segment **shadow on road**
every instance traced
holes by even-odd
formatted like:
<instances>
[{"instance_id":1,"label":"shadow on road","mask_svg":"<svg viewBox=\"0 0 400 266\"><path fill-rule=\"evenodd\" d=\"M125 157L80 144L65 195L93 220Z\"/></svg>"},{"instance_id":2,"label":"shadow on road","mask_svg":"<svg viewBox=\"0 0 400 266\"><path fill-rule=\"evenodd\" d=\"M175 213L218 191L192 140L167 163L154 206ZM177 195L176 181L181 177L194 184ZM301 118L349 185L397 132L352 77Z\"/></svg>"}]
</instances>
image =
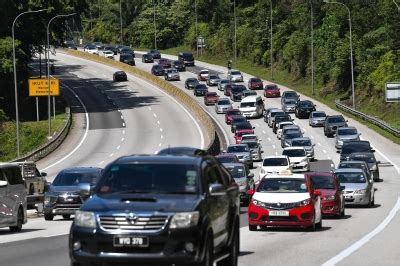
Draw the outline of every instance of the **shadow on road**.
<instances>
[{"instance_id":1,"label":"shadow on road","mask_svg":"<svg viewBox=\"0 0 400 266\"><path fill-rule=\"evenodd\" d=\"M0 236L13 235L17 234L14 232L9 231L11 230L6 229L0 229ZM38 231L45 230L43 229L25 229L23 227L20 233L26 233Z\"/></svg>"}]
</instances>

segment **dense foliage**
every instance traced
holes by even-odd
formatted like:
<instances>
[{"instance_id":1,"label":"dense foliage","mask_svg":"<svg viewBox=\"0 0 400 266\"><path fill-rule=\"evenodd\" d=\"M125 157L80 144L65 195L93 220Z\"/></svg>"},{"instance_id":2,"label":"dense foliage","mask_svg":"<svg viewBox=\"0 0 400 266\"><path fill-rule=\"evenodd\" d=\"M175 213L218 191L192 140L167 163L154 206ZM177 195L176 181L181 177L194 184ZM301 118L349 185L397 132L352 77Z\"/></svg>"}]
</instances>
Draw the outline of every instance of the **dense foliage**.
<instances>
[{"instance_id":1,"label":"dense foliage","mask_svg":"<svg viewBox=\"0 0 400 266\"><path fill-rule=\"evenodd\" d=\"M71 32L82 29L85 41L101 41L105 43L122 43L138 47L154 47L154 37L157 41L157 48L167 48L185 45L196 49L196 36L205 37L207 54L228 58L234 58L234 2L236 3L237 47L238 58L246 59L254 65L269 68L270 60L270 8L272 3L273 37L273 67L288 73L287 78L291 80L309 80L311 75L311 6L313 13L315 64L315 73L318 85L317 92L320 97L335 95L339 97L348 97L351 93L351 80L349 42L349 23L347 10L344 6L336 4L328 4L318 0L147 0L20 0L16 1L0 0L0 65L0 109L4 110L7 117L14 118L11 30L12 21L21 11L49 8L48 12L26 15L20 18L16 26L16 36L20 102L23 107L29 106L29 111L20 113L28 119L32 116L33 105L27 94L26 82L27 72L26 66L37 48L45 43L45 29L49 18L57 14L76 12L80 14L72 20L55 20L52 29L51 40L82 37L81 33L71 36ZM384 84L388 81L400 81L400 14L392 0L338 0L348 6L351 13L357 104L358 108L382 115L393 113L395 107L384 102ZM122 32L120 26L122 19ZM400 0L394 0L399 4Z\"/></svg>"}]
</instances>

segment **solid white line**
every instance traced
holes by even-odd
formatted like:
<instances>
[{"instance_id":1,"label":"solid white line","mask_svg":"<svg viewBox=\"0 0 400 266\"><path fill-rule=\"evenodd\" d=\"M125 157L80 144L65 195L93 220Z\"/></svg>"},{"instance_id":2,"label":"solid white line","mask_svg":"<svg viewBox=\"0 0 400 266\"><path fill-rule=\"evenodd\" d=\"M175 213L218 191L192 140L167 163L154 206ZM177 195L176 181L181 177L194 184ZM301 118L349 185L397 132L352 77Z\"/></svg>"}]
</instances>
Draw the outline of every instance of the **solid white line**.
<instances>
[{"instance_id":1,"label":"solid white line","mask_svg":"<svg viewBox=\"0 0 400 266\"><path fill-rule=\"evenodd\" d=\"M85 112L86 125L85 132L83 137L77 146L68 154L64 157L52 164L40 170L44 171L60 163L68 158L78 150L85 140L87 136L89 129L89 118L88 113L86 107L82 101L79 97L70 87L65 84L61 82L61 84L67 88L78 100L81 104Z\"/></svg>"},{"instance_id":2,"label":"solid white line","mask_svg":"<svg viewBox=\"0 0 400 266\"><path fill-rule=\"evenodd\" d=\"M316 143L320 146L322 146L321 143Z\"/></svg>"},{"instance_id":3,"label":"solid white line","mask_svg":"<svg viewBox=\"0 0 400 266\"><path fill-rule=\"evenodd\" d=\"M113 153L112 153L108 156L111 157L115 154Z\"/></svg>"},{"instance_id":4,"label":"solid white line","mask_svg":"<svg viewBox=\"0 0 400 266\"><path fill-rule=\"evenodd\" d=\"M314 139L314 136L311 135L310 137L313 139Z\"/></svg>"},{"instance_id":5,"label":"solid white line","mask_svg":"<svg viewBox=\"0 0 400 266\"><path fill-rule=\"evenodd\" d=\"M375 236L385 229L385 228L391 221L399 210L400 208L400 198L399 196L395 205L392 209L389 214L375 229L365 236L340 253L329 260L322 264L324 266L328 266L335 265L359 249L369 241Z\"/></svg>"},{"instance_id":6,"label":"solid white line","mask_svg":"<svg viewBox=\"0 0 400 266\"><path fill-rule=\"evenodd\" d=\"M120 145L116 147L118 148L115 149L119 150L121 146Z\"/></svg>"},{"instance_id":7,"label":"solid white line","mask_svg":"<svg viewBox=\"0 0 400 266\"><path fill-rule=\"evenodd\" d=\"M104 163L104 161L102 161L97 164L100 165Z\"/></svg>"}]
</instances>

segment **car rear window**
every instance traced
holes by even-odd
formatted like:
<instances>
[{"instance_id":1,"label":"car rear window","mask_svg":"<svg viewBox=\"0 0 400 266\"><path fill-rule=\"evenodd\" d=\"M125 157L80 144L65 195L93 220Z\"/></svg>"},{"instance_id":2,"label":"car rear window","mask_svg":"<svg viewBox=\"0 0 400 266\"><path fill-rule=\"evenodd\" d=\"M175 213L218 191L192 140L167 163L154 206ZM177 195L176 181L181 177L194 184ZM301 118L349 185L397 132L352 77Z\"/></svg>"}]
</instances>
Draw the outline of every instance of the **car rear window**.
<instances>
[{"instance_id":1,"label":"car rear window","mask_svg":"<svg viewBox=\"0 0 400 266\"><path fill-rule=\"evenodd\" d=\"M306 155L305 150L303 149L291 149L287 150L284 150L282 154L283 155L285 155L289 157L305 157Z\"/></svg>"},{"instance_id":2,"label":"car rear window","mask_svg":"<svg viewBox=\"0 0 400 266\"><path fill-rule=\"evenodd\" d=\"M357 134L357 130L356 129L348 128L340 128L337 133L339 134L337 135L355 135Z\"/></svg>"},{"instance_id":3,"label":"car rear window","mask_svg":"<svg viewBox=\"0 0 400 266\"><path fill-rule=\"evenodd\" d=\"M263 160L263 166L287 166L288 164L288 160L285 158L268 158Z\"/></svg>"},{"instance_id":4,"label":"car rear window","mask_svg":"<svg viewBox=\"0 0 400 266\"><path fill-rule=\"evenodd\" d=\"M328 123L338 123L345 122L344 118L342 117L328 117L327 119Z\"/></svg>"},{"instance_id":5,"label":"car rear window","mask_svg":"<svg viewBox=\"0 0 400 266\"><path fill-rule=\"evenodd\" d=\"M369 152L370 150L370 145L367 143L345 143L342 148L342 153L345 154L350 154L356 152Z\"/></svg>"}]
</instances>

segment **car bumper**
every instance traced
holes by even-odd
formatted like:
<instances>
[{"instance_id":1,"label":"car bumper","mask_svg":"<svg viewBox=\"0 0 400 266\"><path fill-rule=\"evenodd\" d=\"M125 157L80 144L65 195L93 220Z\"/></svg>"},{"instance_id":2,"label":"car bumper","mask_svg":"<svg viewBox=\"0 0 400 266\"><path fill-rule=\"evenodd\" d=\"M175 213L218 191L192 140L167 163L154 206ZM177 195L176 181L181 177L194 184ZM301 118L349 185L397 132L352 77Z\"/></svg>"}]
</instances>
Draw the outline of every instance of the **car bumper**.
<instances>
[{"instance_id":1,"label":"car bumper","mask_svg":"<svg viewBox=\"0 0 400 266\"><path fill-rule=\"evenodd\" d=\"M216 111L217 113L222 114L220 113L225 113L229 110L233 108L217 108Z\"/></svg>"},{"instance_id":2,"label":"car bumper","mask_svg":"<svg viewBox=\"0 0 400 266\"><path fill-rule=\"evenodd\" d=\"M309 171L309 164L307 163L294 163L293 168L292 166L292 171L295 172L300 172Z\"/></svg>"},{"instance_id":3,"label":"car bumper","mask_svg":"<svg viewBox=\"0 0 400 266\"><path fill-rule=\"evenodd\" d=\"M365 205L369 204L370 200L369 195L367 194L345 194L345 204L348 205Z\"/></svg>"},{"instance_id":4,"label":"car bumper","mask_svg":"<svg viewBox=\"0 0 400 266\"><path fill-rule=\"evenodd\" d=\"M265 97L269 98L270 97L280 97L280 93L265 93L265 95L264 93Z\"/></svg>"},{"instance_id":5,"label":"car bumper","mask_svg":"<svg viewBox=\"0 0 400 266\"><path fill-rule=\"evenodd\" d=\"M199 239L201 237L197 230L182 230L182 232L174 233L163 232L158 234L152 233L138 233L134 234L131 232L113 232L111 233L103 231L100 229L89 229L74 227L71 228L69 239L69 246L71 261L76 262L101 263L105 262L112 263L150 263L153 265L157 265L165 263L183 263L186 265L198 260L200 252ZM130 236L135 235L148 237L149 247L138 247L134 248L126 247L114 247L113 243L115 235ZM194 250L191 252L186 249L185 244L191 242L194 246ZM73 243L80 242L80 248L73 249Z\"/></svg>"},{"instance_id":6,"label":"car bumper","mask_svg":"<svg viewBox=\"0 0 400 266\"><path fill-rule=\"evenodd\" d=\"M44 209L44 213L46 214L59 215L68 215L75 214L76 211L80 209L81 204L70 204L72 205L64 204L57 204L53 205L46 205Z\"/></svg>"},{"instance_id":7,"label":"car bumper","mask_svg":"<svg viewBox=\"0 0 400 266\"><path fill-rule=\"evenodd\" d=\"M323 121L319 120L311 120L310 122L311 126L323 126L324 125L324 121L322 120Z\"/></svg>"},{"instance_id":8,"label":"car bumper","mask_svg":"<svg viewBox=\"0 0 400 266\"><path fill-rule=\"evenodd\" d=\"M302 207L287 210L283 210L289 212L289 216L270 216L270 211L274 211L262 207L258 207L251 203L248 210L248 221L249 225L269 226L286 227L309 227L313 225L314 215L314 209L309 205Z\"/></svg>"},{"instance_id":9,"label":"car bumper","mask_svg":"<svg viewBox=\"0 0 400 266\"><path fill-rule=\"evenodd\" d=\"M329 200L327 201L323 200L322 203L322 214L325 215L329 216L334 215L340 215L341 211L341 208L339 204L334 200Z\"/></svg>"}]
</instances>

